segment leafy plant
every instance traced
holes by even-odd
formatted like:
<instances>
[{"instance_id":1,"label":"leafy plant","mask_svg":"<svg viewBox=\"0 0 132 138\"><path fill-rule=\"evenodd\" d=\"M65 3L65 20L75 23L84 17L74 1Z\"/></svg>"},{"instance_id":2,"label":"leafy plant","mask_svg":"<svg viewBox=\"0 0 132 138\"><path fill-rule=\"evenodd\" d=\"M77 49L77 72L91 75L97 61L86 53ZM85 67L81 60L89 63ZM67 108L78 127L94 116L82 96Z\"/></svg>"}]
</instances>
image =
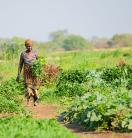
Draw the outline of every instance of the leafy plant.
<instances>
[{"instance_id":1,"label":"leafy plant","mask_svg":"<svg viewBox=\"0 0 132 138\"><path fill-rule=\"evenodd\" d=\"M67 111L63 113L63 116L64 120L72 122L76 122L83 125L88 129L90 130L101 129L116 129L126 131L131 131L132 129L130 126L131 125L132 117L132 106L131 108L132 102L131 103L132 99L130 92L124 89L125 88L121 88L116 92L114 91L106 93L101 93L97 92L91 93L87 93L83 96L81 98L75 99L75 101Z\"/></svg>"},{"instance_id":2,"label":"leafy plant","mask_svg":"<svg viewBox=\"0 0 132 138\"><path fill-rule=\"evenodd\" d=\"M64 81L68 81L74 83L74 82L81 83L87 81L86 79L86 75L90 72L86 71L77 69L71 69L73 70L63 71L62 71L59 77L58 83L60 83Z\"/></svg>"},{"instance_id":3,"label":"leafy plant","mask_svg":"<svg viewBox=\"0 0 132 138\"><path fill-rule=\"evenodd\" d=\"M102 71L101 78L107 82L108 83L109 83L113 84L117 86L121 85L122 82L127 81L125 82L129 81L130 82L131 77L132 79L132 66L130 65L121 65L123 66L118 66L110 68L104 68Z\"/></svg>"},{"instance_id":4,"label":"leafy plant","mask_svg":"<svg viewBox=\"0 0 132 138\"><path fill-rule=\"evenodd\" d=\"M17 112L15 113L23 112L24 110L24 108L22 106L22 99L20 98L20 94L22 94L23 88L23 84L21 83L17 83L14 78L13 78L9 80L4 82L0 85L0 113L3 112Z\"/></svg>"},{"instance_id":5,"label":"leafy plant","mask_svg":"<svg viewBox=\"0 0 132 138\"><path fill-rule=\"evenodd\" d=\"M82 84L84 82L88 79L87 78L86 76L88 72L87 71L75 70L71 70L67 71L63 71L61 72L59 77L58 80L56 87L56 89L55 93L59 96L68 96L66 97L80 96L84 94L85 92L86 94L86 91Z\"/></svg>"},{"instance_id":6,"label":"leafy plant","mask_svg":"<svg viewBox=\"0 0 132 138\"><path fill-rule=\"evenodd\" d=\"M35 60L31 68L32 75L35 77L41 78L43 75L43 68L46 63L45 59L43 57L39 57L36 61Z\"/></svg>"},{"instance_id":7,"label":"leafy plant","mask_svg":"<svg viewBox=\"0 0 132 138\"><path fill-rule=\"evenodd\" d=\"M14 138L23 138L21 137L28 138L47 138L75 138L77 137L65 128L58 124L56 120L52 119L34 119L27 117L11 117L9 118L4 118L0 119L0 137L3 138L9 138L7 137Z\"/></svg>"},{"instance_id":8,"label":"leafy plant","mask_svg":"<svg viewBox=\"0 0 132 138\"><path fill-rule=\"evenodd\" d=\"M80 96L84 94L85 92L86 94L86 91L81 84L77 83L78 82L70 83L72 82L68 82L64 81L66 82L61 83L58 85L57 86L56 92L55 90L56 95L61 96L71 97L76 96Z\"/></svg>"}]
</instances>

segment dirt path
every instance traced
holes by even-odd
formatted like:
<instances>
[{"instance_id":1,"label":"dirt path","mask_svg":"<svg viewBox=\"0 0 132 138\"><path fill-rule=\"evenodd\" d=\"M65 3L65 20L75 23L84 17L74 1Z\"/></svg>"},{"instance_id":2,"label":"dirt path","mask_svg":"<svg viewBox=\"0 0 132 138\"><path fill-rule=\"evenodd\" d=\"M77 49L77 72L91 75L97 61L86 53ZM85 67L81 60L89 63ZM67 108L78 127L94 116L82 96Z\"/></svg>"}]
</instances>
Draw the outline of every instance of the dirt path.
<instances>
[{"instance_id":1,"label":"dirt path","mask_svg":"<svg viewBox=\"0 0 132 138\"><path fill-rule=\"evenodd\" d=\"M62 125L66 127L71 131L77 135L81 138L132 138L132 135L126 133L122 133L106 132L100 132L102 133L96 132L90 132L86 131L81 127L77 125L73 124L69 124L59 123ZM60 107L56 105L48 104L39 104L36 106L34 106L30 104L30 105L27 106L27 107L32 113L33 118L46 118L53 119L51 118L57 119L58 115L58 111Z\"/></svg>"},{"instance_id":2,"label":"dirt path","mask_svg":"<svg viewBox=\"0 0 132 138\"><path fill-rule=\"evenodd\" d=\"M30 104L30 105L27 106L27 107L32 113L32 117L35 118L45 118L50 119L55 118L56 120L58 113L57 115L58 106L53 105L49 104L39 104L36 106L34 106Z\"/></svg>"}]
</instances>

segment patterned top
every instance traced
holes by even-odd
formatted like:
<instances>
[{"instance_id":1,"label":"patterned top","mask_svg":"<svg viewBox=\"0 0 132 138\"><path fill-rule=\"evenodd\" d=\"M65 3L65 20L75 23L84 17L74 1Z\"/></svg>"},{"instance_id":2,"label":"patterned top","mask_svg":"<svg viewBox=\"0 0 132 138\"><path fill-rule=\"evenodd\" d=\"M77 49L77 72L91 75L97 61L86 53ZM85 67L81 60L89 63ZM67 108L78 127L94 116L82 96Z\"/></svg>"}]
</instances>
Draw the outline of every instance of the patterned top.
<instances>
[{"instance_id":1,"label":"patterned top","mask_svg":"<svg viewBox=\"0 0 132 138\"><path fill-rule=\"evenodd\" d=\"M20 75L22 69L24 64L24 67L23 71L25 86L28 87L29 87L33 89L35 89L36 85L36 80L32 75L31 71L30 70L31 66L36 59L38 58L37 54L33 51L32 52L32 57L29 58L28 55L29 54L25 51L21 53L20 58L19 66L18 71L18 75Z\"/></svg>"},{"instance_id":2,"label":"patterned top","mask_svg":"<svg viewBox=\"0 0 132 138\"><path fill-rule=\"evenodd\" d=\"M32 51L32 57L30 58L28 57L28 53L25 51L21 53L20 58L18 70L18 74L19 76L23 67L24 64L24 67L29 66L31 66L33 63L38 57L36 53L37 52Z\"/></svg>"},{"instance_id":3,"label":"patterned top","mask_svg":"<svg viewBox=\"0 0 132 138\"><path fill-rule=\"evenodd\" d=\"M28 65L32 65L34 61L38 58L38 54L37 56L36 52L33 51L32 54L32 58L31 59L29 58L27 53L25 52L27 51L25 51L21 53L19 66L23 66L23 64L26 65L27 64Z\"/></svg>"}]
</instances>

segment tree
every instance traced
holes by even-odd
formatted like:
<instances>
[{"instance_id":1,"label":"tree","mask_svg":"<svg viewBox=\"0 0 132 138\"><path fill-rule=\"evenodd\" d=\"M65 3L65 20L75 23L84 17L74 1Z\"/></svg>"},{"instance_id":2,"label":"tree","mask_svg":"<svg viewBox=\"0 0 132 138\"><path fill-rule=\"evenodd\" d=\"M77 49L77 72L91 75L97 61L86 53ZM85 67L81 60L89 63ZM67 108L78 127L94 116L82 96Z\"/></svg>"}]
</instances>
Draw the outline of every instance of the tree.
<instances>
[{"instance_id":1,"label":"tree","mask_svg":"<svg viewBox=\"0 0 132 138\"><path fill-rule=\"evenodd\" d=\"M67 36L68 33L67 30L61 30L54 32L50 33L49 37L50 39L50 41L48 43L49 46L48 49L54 49L54 50L62 48L63 42Z\"/></svg>"},{"instance_id":2,"label":"tree","mask_svg":"<svg viewBox=\"0 0 132 138\"><path fill-rule=\"evenodd\" d=\"M113 41L115 46L118 47L128 47L132 46L132 34L117 34L113 36L112 39Z\"/></svg>"},{"instance_id":3,"label":"tree","mask_svg":"<svg viewBox=\"0 0 132 138\"><path fill-rule=\"evenodd\" d=\"M83 37L76 35L71 35L67 36L68 37L64 40L63 44L63 48L66 50L71 50L80 49L87 48L88 44L88 43Z\"/></svg>"},{"instance_id":4,"label":"tree","mask_svg":"<svg viewBox=\"0 0 132 138\"><path fill-rule=\"evenodd\" d=\"M49 36L50 40L54 41L58 41L63 40L68 33L68 31L66 30L58 30L60 31L56 31L51 33L50 34Z\"/></svg>"}]
</instances>

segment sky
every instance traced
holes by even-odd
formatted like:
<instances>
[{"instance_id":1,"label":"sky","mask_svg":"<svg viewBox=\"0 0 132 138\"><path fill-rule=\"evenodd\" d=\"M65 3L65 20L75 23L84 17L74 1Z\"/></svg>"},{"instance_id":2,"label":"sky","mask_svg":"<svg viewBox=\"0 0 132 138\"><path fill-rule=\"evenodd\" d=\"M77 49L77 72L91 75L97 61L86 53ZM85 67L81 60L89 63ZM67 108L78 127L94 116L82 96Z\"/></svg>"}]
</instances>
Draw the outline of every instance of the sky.
<instances>
[{"instance_id":1,"label":"sky","mask_svg":"<svg viewBox=\"0 0 132 138\"><path fill-rule=\"evenodd\" d=\"M40 41L47 41L49 38L49 33L60 30L68 30L69 33L73 34L80 35L87 39L91 39L93 37L105 37L109 38L116 34L128 33L132 33L132 0L0 0L0 38L10 38L16 36L20 37L29 38Z\"/></svg>"}]
</instances>

